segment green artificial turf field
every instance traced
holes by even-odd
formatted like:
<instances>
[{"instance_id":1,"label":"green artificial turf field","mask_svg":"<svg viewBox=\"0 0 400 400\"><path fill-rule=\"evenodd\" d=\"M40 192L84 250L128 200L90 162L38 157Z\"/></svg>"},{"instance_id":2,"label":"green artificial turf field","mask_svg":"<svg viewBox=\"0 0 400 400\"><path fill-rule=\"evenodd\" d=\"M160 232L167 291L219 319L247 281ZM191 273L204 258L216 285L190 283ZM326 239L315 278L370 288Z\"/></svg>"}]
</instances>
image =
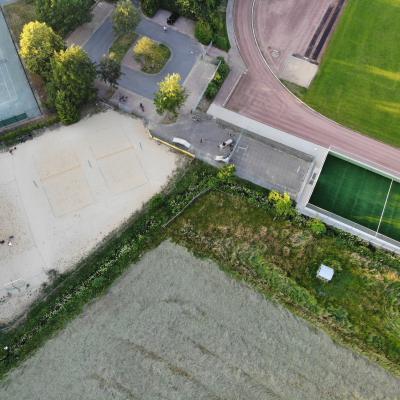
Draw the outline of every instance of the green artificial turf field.
<instances>
[{"instance_id":1,"label":"green artificial turf field","mask_svg":"<svg viewBox=\"0 0 400 400\"><path fill-rule=\"evenodd\" d=\"M307 93L303 97L304 101L323 114L347 126L394 146L400 147L400 73L399 69L400 55L400 0L349 0L332 40L324 57L319 73Z\"/></svg>"},{"instance_id":2,"label":"green artificial turf field","mask_svg":"<svg viewBox=\"0 0 400 400\"><path fill-rule=\"evenodd\" d=\"M400 242L400 183L396 182L393 182L385 210L382 220L381 226L379 230L379 233L392 238Z\"/></svg>"},{"instance_id":3,"label":"green artificial turf field","mask_svg":"<svg viewBox=\"0 0 400 400\"><path fill-rule=\"evenodd\" d=\"M396 182L391 185L391 179L378 174L332 155L328 155L322 171L310 200L311 204L364 226L374 231L379 229L379 233L400 241L400 184ZM381 221L381 216L386 203L385 212ZM391 186L389 197L388 192Z\"/></svg>"}]
</instances>

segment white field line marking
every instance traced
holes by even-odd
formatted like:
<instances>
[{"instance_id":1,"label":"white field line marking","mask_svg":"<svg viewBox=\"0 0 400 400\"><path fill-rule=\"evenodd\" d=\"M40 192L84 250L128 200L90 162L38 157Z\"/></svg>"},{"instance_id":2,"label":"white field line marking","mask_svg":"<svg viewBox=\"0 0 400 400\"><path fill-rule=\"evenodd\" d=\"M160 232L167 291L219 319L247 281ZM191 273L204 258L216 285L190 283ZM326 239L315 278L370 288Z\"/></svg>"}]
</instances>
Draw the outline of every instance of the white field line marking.
<instances>
[{"instance_id":1,"label":"white field line marking","mask_svg":"<svg viewBox=\"0 0 400 400\"><path fill-rule=\"evenodd\" d=\"M376 237L379 232L380 227L383 217L386 207L387 203L391 190L393 182L393 180L392 178L387 194L386 199L384 204L382 213L380 219L375 235Z\"/></svg>"},{"instance_id":2,"label":"white field line marking","mask_svg":"<svg viewBox=\"0 0 400 400\"><path fill-rule=\"evenodd\" d=\"M3 93L5 94L4 98L6 99L2 101L1 104L6 103L8 103L10 100L11 96L6 80L5 70L3 69L3 65L4 64L0 65L0 76L1 80L0 85L1 88L4 88L7 93Z\"/></svg>"}]
</instances>

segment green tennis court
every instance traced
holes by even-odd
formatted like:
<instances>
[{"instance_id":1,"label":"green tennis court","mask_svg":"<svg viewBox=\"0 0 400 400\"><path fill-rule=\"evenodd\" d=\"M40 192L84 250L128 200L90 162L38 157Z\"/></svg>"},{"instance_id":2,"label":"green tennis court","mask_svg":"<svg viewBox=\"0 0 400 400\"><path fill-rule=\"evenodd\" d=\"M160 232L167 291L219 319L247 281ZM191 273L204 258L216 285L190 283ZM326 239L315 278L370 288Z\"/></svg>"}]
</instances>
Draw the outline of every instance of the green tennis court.
<instances>
[{"instance_id":1,"label":"green tennis court","mask_svg":"<svg viewBox=\"0 0 400 400\"><path fill-rule=\"evenodd\" d=\"M396 240L400 240L400 184L389 178L330 154L327 158L313 193L310 200L311 204L325 210L352 221L381 234Z\"/></svg>"}]
</instances>

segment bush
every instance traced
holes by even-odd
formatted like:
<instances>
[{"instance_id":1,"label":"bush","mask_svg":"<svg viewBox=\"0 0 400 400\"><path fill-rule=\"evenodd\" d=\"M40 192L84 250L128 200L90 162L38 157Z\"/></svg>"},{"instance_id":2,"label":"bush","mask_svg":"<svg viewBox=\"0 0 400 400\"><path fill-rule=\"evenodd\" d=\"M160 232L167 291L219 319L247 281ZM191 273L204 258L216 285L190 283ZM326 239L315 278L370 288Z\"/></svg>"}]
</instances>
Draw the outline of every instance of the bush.
<instances>
[{"instance_id":1,"label":"bush","mask_svg":"<svg viewBox=\"0 0 400 400\"><path fill-rule=\"evenodd\" d=\"M213 44L214 46L223 50L228 51L230 48L230 44L228 38L224 36L219 35L215 35L213 38Z\"/></svg>"},{"instance_id":2,"label":"bush","mask_svg":"<svg viewBox=\"0 0 400 400\"><path fill-rule=\"evenodd\" d=\"M144 14L149 17L153 17L155 15L159 8L160 4L159 5L159 0L142 0L141 3L141 7Z\"/></svg>"},{"instance_id":3,"label":"bush","mask_svg":"<svg viewBox=\"0 0 400 400\"><path fill-rule=\"evenodd\" d=\"M78 121L80 116L79 110L75 104L68 96L68 94L63 91L58 91L56 97L55 102L55 106L56 110L61 122L67 125L74 123Z\"/></svg>"},{"instance_id":4,"label":"bush","mask_svg":"<svg viewBox=\"0 0 400 400\"><path fill-rule=\"evenodd\" d=\"M205 93L205 97L209 100L213 100L216 96L219 90L230 71L230 69L228 65L225 61L223 57L219 57L217 58L220 63L217 71L213 79L209 84L207 88Z\"/></svg>"},{"instance_id":5,"label":"bush","mask_svg":"<svg viewBox=\"0 0 400 400\"><path fill-rule=\"evenodd\" d=\"M282 217L289 217L295 214L295 212L292 206L292 201L288 193L286 193L280 194L279 192L275 191L271 191L268 196L268 200L274 208L275 210L276 215Z\"/></svg>"},{"instance_id":6,"label":"bush","mask_svg":"<svg viewBox=\"0 0 400 400\"><path fill-rule=\"evenodd\" d=\"M211 81L208 86L206 90L205 95L208 100L213 100L216 96L219 90L219 87L212 81Z\"/></svg>"},{"instance_id":7,"label":"bush","mask_svg":"<svg viewBox=\"0 0 400 400\"><path fill-rule=\"evenodd\" d=\"M213 37L213 33L210 25L205 21L199 21L196 23L195 32L195 36L199 42L205 45L207 45L211 42Z\"/></svg>"},{"instance_id":8,"label":"bush","mask_svg":"<svg viewBox=\"0 0 400 400\"><path fill-rule=\"evenodd\" d=\"M308 224L310 229L313 234L318 236L326 233L326 227L324 223L321 220L317 219L311 219Z\"/></svg>"},{"instance_id":9,"label":"bush","mask_svg":"<svg viewBox=\"0 0 400 400\"><path fill-rule=\"evenodd\" d=\"M226 79L229 74L230 70L230 68L223 57L219 56L217 59L220 63L218 70L218 72L220 75L223 81Z\"/></svg>"},{"instance_id":10,"label":"bush","mask_svg":"<svg viewBox=\"0 0 400 400\"><path fill-rule=\"evenodd\" d=\"M235 165L233 164L228 164L223 167L218 171L217 176L218 179L223 182L227 182L231 181L235 173L236 169Z\"/></svg>"},{"instance_id":11,"label":"bush","mask_svg":"<svg viewBox=\"0 0 400 400\"><path fill-rule=\"evenodd\" d=\"M59 120L58 116L52 114L52 116L34 123L29 124L4 133L0 137L0 145L9 146L13 145L20 142L24 142L27 136L31 136L35 130L39 130L57 123Z\"/></svg>"}]
</instances>

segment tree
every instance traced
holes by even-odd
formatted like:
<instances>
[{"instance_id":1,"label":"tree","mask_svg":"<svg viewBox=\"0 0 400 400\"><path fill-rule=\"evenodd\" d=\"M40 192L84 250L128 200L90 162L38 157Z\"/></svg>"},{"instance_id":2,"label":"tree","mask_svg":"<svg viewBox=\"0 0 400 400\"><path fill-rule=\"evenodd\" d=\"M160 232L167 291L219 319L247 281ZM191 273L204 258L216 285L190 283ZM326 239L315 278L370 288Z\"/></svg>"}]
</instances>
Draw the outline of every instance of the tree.
<instances>
[{"instance_id":1,"label":"tree","mask_svg":"<svg viewBox=\"0 0 400 400\"><path fill-rule=\"evenodd\" d=\"M140 21L140 14L137 8L132 4L131 0L119 0L113 13L113 26L114 30L117 35L122 35L135 30Z\"/></svg>"},{"instance_id":2,"label":"tree","mask_svg":"<svg viewBox=\"0 0 400 400\"><path fill-rule=\"evenodd\" d=\"M102 58L98 66L97 73L99 78L107 84L108 84L113 88L117 88L119 79L121 75L121 66L115 58L109 55Z\"/></svg>"},{"instance_id":3,"label":"tree","mask_svg":"<svg viewBox=\"0 0 400 400\"><path fill-rule=\"evenodd\" d=\"M55 107L61 122L68 125L78 121L80 116L79 109L72 101L68 96L68 93L61 90L59 90L56 95L55 103Z\"/></svg>"},{"instance_id":4,"label":"tree","mask_svg":"<svg viewBox=\"0 0 400 400\"><path fill-rule=\"evenodd\" d=\"M61 37L53 31L53 29L44 23L34 21L24 25L20 38L20 54L28 70L42 77L46 81L49 77L51 69L51 60L55 52L65 49L65 45Z\"/></svg>"},{"instance_id":5,"label":"tree","mask_svg":"<svg viewBox=\"0 0 400 400\"><path fill-rule=\"evenodd\" d=\"M139 39L133 50L135 56L140 58L144 58L145 63L152 65L152 66L163 63L163 54L159 48L160 45L155 41L146 36Z\"/></svg>"},{"instance_id":6,"label":"tree","mask_svg":"<svg viewBox=\"0 0 400 400\"><path fill-rule=\"evenodd\" d=\"M159 0L142 0L141 2L141 6L143 13L149 17L153 17L155 15L159 8L160 4Z\"/></svg>"},{"instance_id":7,"label":"tree","mask_svg":"<svg viewBox=\"0 0 400 400\"><path fill-rule=\"evenodd\" d=\"M41 21L45 22L58 32L63 35L71 31L83 23L90 21L91 17L90 13L93 0L36 0L36 13Z\"/></svg>"},{"instance_id":8,"label":"tree","mask_svg":"<svg viewBox=\"0 0 400 400\"><path fill-rule=\"evenodd\" d=\"M209 23L205 21L201 20L197 22L195 26L195 36L199 42L205 45L209 45L213 38L213 32L211 27Z\"/></svg>"},{"instance_id":9,"label":"tree","mask_svg":"<svg viewBox=\"0 0 400 400\"><path fill-rule=\"evenodd\" d=\"M159 83L159 91L155 94L154 103L158 114L162 114L165 112L169 112L176 116L178 115L178 111L184 103L187 97L185 90L181 84L181 78L179 74L175 73L173 74L169 74L165 77L163 81Z\"/></svg>"},{"instance_id":10,"label":"tree","mask_svg":"<svg viewBox=\"0 0 400 400\"><path fill-rule=\"evenodd\" d=\"M94 65L85 51L80 46L72 46L66 50L62 50L56 53L51 62L52 72L50 81L47 86L47 90L49 99L49 103L55 107L60 117L61 121L67 124L74 122L79 118L78 110L86 103L92 101L95 97L94 81L96 77L96 70ZM65 105L65 110L61 113L62 105Z\"/></svg>"}]
</instances>

